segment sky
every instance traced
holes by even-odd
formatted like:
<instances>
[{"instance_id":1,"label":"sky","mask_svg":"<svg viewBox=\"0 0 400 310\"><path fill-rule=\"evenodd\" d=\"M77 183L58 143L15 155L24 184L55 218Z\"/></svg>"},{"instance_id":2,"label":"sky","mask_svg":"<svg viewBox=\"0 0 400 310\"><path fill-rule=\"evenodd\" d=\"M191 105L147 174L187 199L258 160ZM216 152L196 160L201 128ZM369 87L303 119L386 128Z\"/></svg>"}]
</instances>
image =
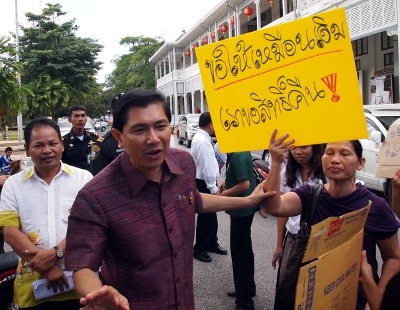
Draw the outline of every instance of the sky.
<instances>
[{"instance_id":1,"label":"sky","mask_svg":"<svg viewBox=\"0 0 400 310\"><path fill-rule=\"evenodd\" d=\"M26 11L38 14L42 12L41 8L45 7L47 3L60 3L67 14L64 18L68 20L74 19L79 28L75 35L82 37L96 39L98 43L104 46L103 50L99 55L98 60L104 63L97 77L98 82L104 82L106 75L111 73L114 68L112 61L115 57L128 53L128 48L119 45L120 40L127 36L133 36L160 37L167 41L173 41L179 37L183 30L189 30L222 0L156 0L150 1L130 0L113 0L109 1L89 0L17 0L18 8L18 22L25 27L29 26L25 16ZM10 31L15 33L16 26L15 19L15 0L0 0L0 10L1 14L0 25L0 36L9 36Z\"/></svg>"}]
</instances>

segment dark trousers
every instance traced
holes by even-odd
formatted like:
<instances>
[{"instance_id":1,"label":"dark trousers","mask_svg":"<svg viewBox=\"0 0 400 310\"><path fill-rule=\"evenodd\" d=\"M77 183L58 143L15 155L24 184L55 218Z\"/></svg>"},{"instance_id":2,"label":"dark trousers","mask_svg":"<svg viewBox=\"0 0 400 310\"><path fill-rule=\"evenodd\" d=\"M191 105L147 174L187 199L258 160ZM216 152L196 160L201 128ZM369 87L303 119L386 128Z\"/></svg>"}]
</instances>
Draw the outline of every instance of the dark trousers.
<instances>
[{"instance_id":1,"label":"dark trousers","mask_svg":"<svg viewBox=\"0 0 400 310\"><path fill-rule=\"evenodd\" d=\"M206 252L216 246L218 240L217 236L218 226L217 216L215 212L213 213L199 213L197 216L196 237L196 241L194 247L194 252ZM204 180L196 179L196 187L199 192L204 193L211 193L208 189Z\"/></svg>"},{"instance_id":2,"label":"dark trousers","mask_svg":"<svg viewBox=\"0 0 400 310\"><path fill-rule=\"evenodd\" d=\"M78 299L74 300L70 300L53 302L46 302L33 307L25 308L18 308L21 310L72 310L79 310L79 309L84 306L80 305L80 304Z\"/></svg>"},{"instance_id":3,"label":"dark trousers","mask_svg":"<svg viewBox=\"0 0 400 310\"><path fill-rule=\"evenodd\" d=\"M242 217L237 217L231 216L230 237L230 245L234 282L236 294L236 304L242 308L247 309L254 309L254 302L251 296L254 296L256 292L256 287L254 279L254 255L252 247L251 232L251 227L254 215Z\"/></svg>"}]
</instances>

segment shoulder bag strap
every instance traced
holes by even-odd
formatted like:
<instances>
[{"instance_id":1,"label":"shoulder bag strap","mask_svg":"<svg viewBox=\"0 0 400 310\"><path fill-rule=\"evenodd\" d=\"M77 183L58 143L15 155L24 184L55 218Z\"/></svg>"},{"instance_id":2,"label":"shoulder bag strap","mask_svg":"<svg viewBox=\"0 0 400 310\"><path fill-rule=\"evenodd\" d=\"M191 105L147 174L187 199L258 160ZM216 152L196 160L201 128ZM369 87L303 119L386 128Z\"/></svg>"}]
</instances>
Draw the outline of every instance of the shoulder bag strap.
<instances>
[{"instance_id":1,"label":"shoulder bag strap","mask_svg":"<svg viewBox=\"0 0 400 310\"><path fill-rule=\"evenodd\" d=\"M315 185L310 185L311 189L311 193L312 197L311 206L306 206L304 209L304 206L302 212L301 217L301 223L306 223L310 225L311 227L311 222L313 221L316 209L317 204L323 187L323 184L317 184Z\"/></svg>"}]
</instances>

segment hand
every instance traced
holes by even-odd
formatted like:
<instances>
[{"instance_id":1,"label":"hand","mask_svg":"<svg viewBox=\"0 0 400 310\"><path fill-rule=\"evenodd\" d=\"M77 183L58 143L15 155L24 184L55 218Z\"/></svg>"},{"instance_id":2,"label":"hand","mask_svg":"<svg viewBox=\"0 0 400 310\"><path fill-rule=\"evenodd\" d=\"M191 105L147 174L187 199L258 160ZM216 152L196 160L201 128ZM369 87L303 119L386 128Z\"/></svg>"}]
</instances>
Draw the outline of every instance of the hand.
<instances>
[{"instance_id":1,"label":"hand","mask_svg":"<svg viewBox=\"0 0 400 310\"><path fill-rule=\"evenodd\" d=\"M225 182L224 182L219 186L217 194L221 194L225 189Z\"/></svg>"},{"instance_id":2,"label":"hand","mask_svg":"<svg viewBox=\"0 0 400 310\"><path fill-rule=\"evenodd\" d=\"M361 262L360 275L359 279L361 283L375 282L373 275L372 268L367 259L366 252L367 251L363 250L361 256Z\"/></svg>"},{"instance_id":3,"label":"hand","mask_svg":"<svg viewBox=\"0 0 400 310\"><path fill-rule=\"evenodd\" d=\"M91 292L84 297L80 299L80 303L85 306L80 310L129 310L129 303L126 297L122 295L114 288L110 286L102 286L99 290Z\"/></svg>"},{"instance_id":4,"label":"hand","mask_svg":"<svg viewBox=\"0 0 400 310\"><path fill-rule=\"evenodd\" d=\"M251 195L246 197L248 200L249 198L249 204L248 206L254 207L258 205L259 203L265 199L270 197L276 194L276 191L274 191L264 192L264 189L263 188L266 181L264 181L257 185L257 186L254 190Z\"/></svg>"},{"instance_id":5,"label":"hand","mask_svg":"<svg viewBox=\"0 0 400 310\"><path fill-rule=\"evenodd\" d=\"M282 164L284 161L286 152L294 148L294 141L293 139L286 141L285 141L289 136L290 135L286 134L276 139L277 131L278 130L274 130L271 136L270 141L269 150L272 161L270 162L275 163Z\"/></svg>"},{"instance_id":6,"label":"hand","mask_svg":"<svg viewBox=\"0 0 400 310\"><path fill-rule=\"evenodd\" d=\"M47 286L48 288L52 288L55 294L59 289L62 293L64 290L64 286L69 289L69 284L67 279L63 271L59 266L55 265L50 269L50 270L43 275L46 280L47 278Z\"/></svg>"},{"instance_id":7,"label":"hand","mask_svg":"<svg viewBox=\"0 0 400 310\"><path fill-rule=\"evenodd\" d=\"M43 275L45 273L48 271L56 264L57 258L55 251L52 247L51 249L41 250L36 251L38 252L33 253L28 250L25 250L26 257L28 257L30 262L30 267L34 270Z\"/></svg>"},{"instance_id":8,"label":"hand","mask_svg":"<svg viewBox=\"0 0 400 310\"><path fill-rule=\"evenodd\" d=\"M392 184L394 190L396 187L399 192L400 190L400 170L398 170L392 178Z\"/></svg>"},{"instance_id":9,"label":"hand","mask_svg":"<svg viewBox=\"0 0 400 310\"><path fill-rule=\"evenodd\" d=\"M277 264L279 265L282 257L283 250L282 246L277 246L273 254L272 263L272 265L275 271Z\"/></svg>"}]
</instances>

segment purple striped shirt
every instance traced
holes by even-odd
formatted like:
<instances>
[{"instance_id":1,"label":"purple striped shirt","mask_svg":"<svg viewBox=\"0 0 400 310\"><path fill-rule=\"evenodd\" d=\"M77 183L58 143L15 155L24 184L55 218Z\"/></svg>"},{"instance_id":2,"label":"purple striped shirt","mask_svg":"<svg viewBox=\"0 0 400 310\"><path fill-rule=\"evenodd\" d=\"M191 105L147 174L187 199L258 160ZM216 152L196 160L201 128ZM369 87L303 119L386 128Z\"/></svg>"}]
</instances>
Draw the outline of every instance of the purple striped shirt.
<instances>
[{"instance_id":1,"label":"purple striped shirt","mask_svg":"<svg viewBox=\"0 0 400 310\"><path fill-rule=\"evenodd\" d=\"M162 180L160 184L151 181L139 170L132 165L127 154L122 154L84 186L77 196L68 221L67 243L65 257L67 270L78 270L84 268L89 268L96 271L102 266L103 283L114 287L129 300L131 309L194 309L193 282L193 244L195 224L195 212L201 209L202 201L195 185L195 167L193 159L189 153L172 148L165 161Z\"/></svg>"}]
</instances>

